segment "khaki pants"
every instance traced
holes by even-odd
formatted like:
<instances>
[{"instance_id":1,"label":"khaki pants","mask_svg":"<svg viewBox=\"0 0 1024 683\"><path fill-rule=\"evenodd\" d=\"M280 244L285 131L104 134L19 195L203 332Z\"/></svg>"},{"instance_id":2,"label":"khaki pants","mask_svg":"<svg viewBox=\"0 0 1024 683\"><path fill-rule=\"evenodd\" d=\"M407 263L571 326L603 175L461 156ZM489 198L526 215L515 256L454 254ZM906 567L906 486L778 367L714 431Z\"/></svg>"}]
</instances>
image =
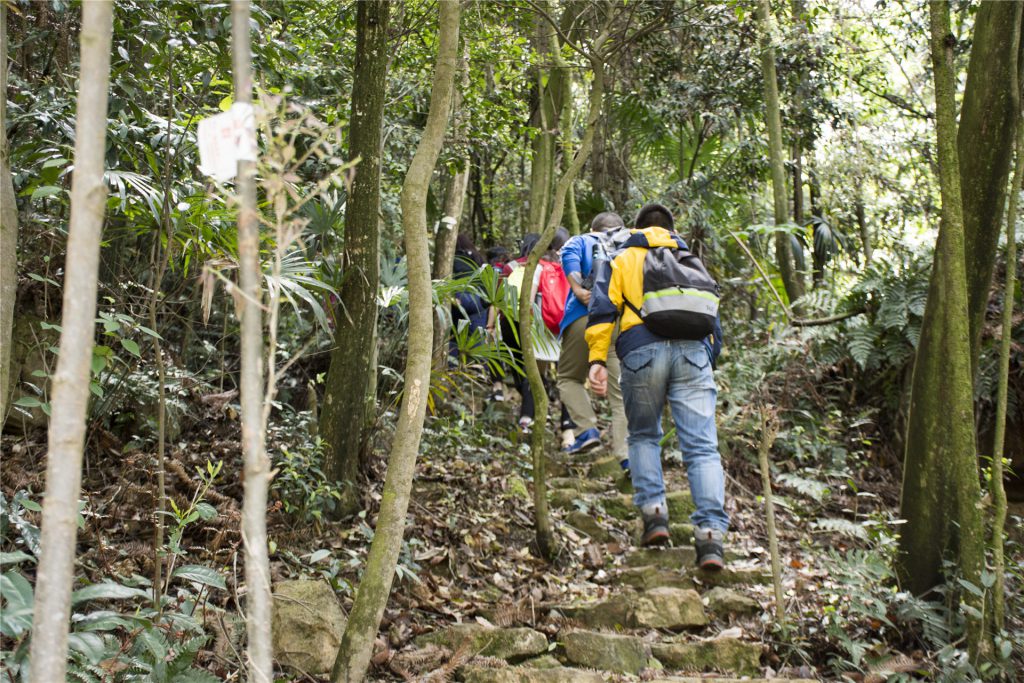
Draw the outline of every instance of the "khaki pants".
<instances>
[{"instance_id":1,"label":"khaki pants","mask_svg":"<svg viewBox=\"0 0 1024 683\"><path fill-rule=\"evenodd\" d=\"M597 426L597 418L585 386L589 371L589 349L584 336L588 318L584 316L571 324L563 333L561 351L558 363L558 388L561 399L577 427L576 435ZM621 390L619 383L620 373L619 361L614 352L614 337L606 363L608 370L608 394L612 412L612 453L620 459L627 458L627 426Z\"/></svg>"}]
</instances>

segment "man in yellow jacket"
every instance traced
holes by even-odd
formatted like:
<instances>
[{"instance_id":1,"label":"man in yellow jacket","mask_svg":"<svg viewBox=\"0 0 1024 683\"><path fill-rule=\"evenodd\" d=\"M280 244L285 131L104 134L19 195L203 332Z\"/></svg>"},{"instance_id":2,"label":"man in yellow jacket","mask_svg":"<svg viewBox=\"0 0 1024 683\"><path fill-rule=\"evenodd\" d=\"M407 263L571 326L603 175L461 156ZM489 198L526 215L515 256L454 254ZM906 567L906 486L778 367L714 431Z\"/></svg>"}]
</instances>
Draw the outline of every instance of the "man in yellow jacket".
<instances>
[{"instance_id":1,"label":"man in yellow jacket","mask_svg":"<svg viewBox=\"0 0 1024 683\"><path fill-rule=\"evenodd\" d=\"M724 475L719 454L715 418L717 391L711 367L721 346L721 329L715 316L714 332L704 339L671 339L659 336L648 329L639 313L644 302L644 262L651 248L687 249L684 241L674 233L672 212L660 204L648 204L639 211L632 234L601 274L599 266L591 299L586 337L590 352L589 382L597 395L606 394L609 375L605 364L616 320L621 327L615 346L622 370L620 379L628 426L628 448L635 503L640 509L644 524L641 545L665 544L669 539L667 503L661 463L661 416L667 400L675 423L696 510L691 517L694 528L698 565L704 569L720 569L724 563L723 541L730 522L724 507ZM701 306L701 292L693 292L694 306Z\"/></svg>"}]
</instances>

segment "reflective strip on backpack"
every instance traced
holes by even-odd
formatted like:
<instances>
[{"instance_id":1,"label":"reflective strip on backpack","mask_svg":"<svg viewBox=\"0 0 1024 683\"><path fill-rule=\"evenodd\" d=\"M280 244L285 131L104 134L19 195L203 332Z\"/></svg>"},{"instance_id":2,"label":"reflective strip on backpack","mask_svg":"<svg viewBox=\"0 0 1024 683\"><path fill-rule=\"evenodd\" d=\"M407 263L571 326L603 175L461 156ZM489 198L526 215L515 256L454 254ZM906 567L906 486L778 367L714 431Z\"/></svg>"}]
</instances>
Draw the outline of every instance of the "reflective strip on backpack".
<instances>
[{"instance_id":1,"label":"reflective strip on backpack","mask_svg":"<svg viewBox=\"0 0 1024 683\"><path fill-rule=\"evenodd\" d=\"M669 311L688 311L715 317L718 313L719 297L712 293L690 288L674 287L645 293L642 307L643 317L660 312Z\"/></svg>"}]
</instances>

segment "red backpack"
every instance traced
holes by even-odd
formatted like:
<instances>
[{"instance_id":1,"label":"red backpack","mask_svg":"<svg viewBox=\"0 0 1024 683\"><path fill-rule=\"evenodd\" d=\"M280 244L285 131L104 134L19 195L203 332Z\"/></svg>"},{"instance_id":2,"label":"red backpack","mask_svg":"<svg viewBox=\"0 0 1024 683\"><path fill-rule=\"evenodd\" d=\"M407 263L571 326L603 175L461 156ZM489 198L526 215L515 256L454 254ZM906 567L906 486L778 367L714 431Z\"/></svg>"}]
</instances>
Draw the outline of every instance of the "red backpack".
<instances>
[{"instance_id":1,"label":"red backpack","mask_svg":"<svg viewBox=\"0 0 1024 683\"><path fill-rule=\"evenodd\" d=\"M539 264L541 271L538 287L538 293L541 299L541 309L543 321L547 327L556 337L559 333L561 321L563 317L568 293L571 289L560 263L541 260Z\"/></svg>"}]
</instances>

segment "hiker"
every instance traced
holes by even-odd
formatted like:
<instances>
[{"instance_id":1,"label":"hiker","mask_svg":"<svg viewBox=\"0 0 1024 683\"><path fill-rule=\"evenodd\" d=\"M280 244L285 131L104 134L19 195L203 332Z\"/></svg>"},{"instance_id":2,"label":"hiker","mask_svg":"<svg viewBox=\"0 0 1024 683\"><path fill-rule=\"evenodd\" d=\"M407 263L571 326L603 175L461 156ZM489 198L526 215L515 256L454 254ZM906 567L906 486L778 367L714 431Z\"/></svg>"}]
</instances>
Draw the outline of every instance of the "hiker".
<instances>
[{"instance_id":1,"label":"hiker","mask_svg":"<svg viewBox=\"0 0 1024 683\"><path fill-rule=\"evenodd\" d=\"M698 567L717 570L724 565L723 541L730 522L724 507L724 474L718 449L715 415L717 391L712 371L721 347L721 330L717 314L717 286L698 259L674 231L671 211L659 204L648 204L638 212L633 233L607 265L599 267L591 299L586 337L590 350L589 381L596 394L605 395L609 382L609 348L616 320L621 327L616 343L621 369L620 379L628 425L628 448L635 503L640 509L644 527L641 546L663 544L669 540L668 511L661 462L661 416L667 399L674 420L696 510L692 516Z\"/></svg>"},{"instance_id":2,"label":"hiker","mask_svg":"<svg viewBox=\"0 0 1024 683\"><path fill-rule=\"evenodd\" d=\"M456 331L465 320L470 327L470 332L478 329L483 332L489 320L491 306L480 296L473 292L464 291L455 294L455 303L451 306L452 326ZM470 279L485 263L484 256L475 248L469 236L460 232L457 238L453 267L453 279ZM450 356L458 357L458 345L453 335L449 343Z\"/></svg>"},{"instance_id":3,"label":"hiker","mask_svg":"<svg viewBox=\"0 0 1024 683\"><path fill-rule=\"evenodd\" d=\"M624 222L618 214L613 212L602 212L592 219L589 233L575 236L568 241L561 252L561 262L570 286L559 331L562 344L558 365L558 390L577 428L575 437L565 451L571 454L579 453L600 446L600 437L597 427L597 417L585 387L589 365L589 354L585 334L591 297L593 254L602 234L624 228ZM606 361L610 372L609 399L612 411L611 440L611 453L617 457L623 470L628 470L626 418L618 380L619 362L612 348Z\"/></svg>"},{"instance_id":4,"label":"hiker","mask_svg":"<svg viewBox=\"0 0 1024 683\"><path fill-rule=\"evenodd\" d=\"M540 258L531 287L531 300L539 303L541 315L535 317L533 331L533 349L543 377L547 376L547 365L558 358L559 348L556 336L557 326L562 317L562 307L568 287L558 261L558 252L568 238L568 231L560 227L556 232L546 253ZM521 256L507 266L506 284L514 289L516 296L523 283L526 261L539 239L539 235L531 234L524 238ZM535 422L535 407L532 391L526 376L517 373L514 377L517 389L522 397L519 420L519 428L527 433ZM497 330L503 343L507 345L514 359L521 365L523 360L518 329L512 328L517 322L498 315L497 320ZM563 436L571 432L574 425L563 401L560 423ZM492 392L492 398L499 392L496 387ZM495 323L492 319L488 324L493 329ZM548 386L549 396L553 393Z\"/></svg>"},{"instance_id":5,"label":"hiker","mask_svg":"<svg viewBox=\"0 0 1024 683\"><path fill-rule=\"evenodd\" d=\"M492 247L487 250L487 261L499 274L503 271L505 264L507 264L510 258L509 250L503 246L498 245Z\"/></svg>"}]
</instances>

